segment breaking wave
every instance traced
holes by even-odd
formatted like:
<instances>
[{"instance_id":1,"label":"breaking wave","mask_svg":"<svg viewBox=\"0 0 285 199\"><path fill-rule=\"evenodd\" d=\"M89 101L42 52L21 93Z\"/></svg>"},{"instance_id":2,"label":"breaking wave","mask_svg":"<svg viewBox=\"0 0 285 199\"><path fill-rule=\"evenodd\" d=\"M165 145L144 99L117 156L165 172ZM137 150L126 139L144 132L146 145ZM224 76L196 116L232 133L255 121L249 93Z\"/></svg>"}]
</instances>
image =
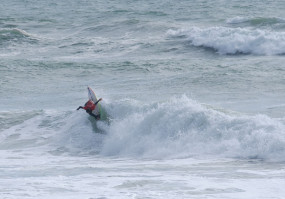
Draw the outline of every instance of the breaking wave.
<instances>
[{"instance_id":1,"label":"breaking wave","mask_svg":"<svg viewBox=\"0 0 285 199\"><path fill-rule=\"evenodd\" d=\"M175 99L162 103L157 103L140 108L140 105L132 105L128 112L121 110L123 107L110 111L115 116L121 112L123 117L112 122L108 129L108 133L103 146L101 153L107 155L127 155L164 158L162 157L183 157L207 155L240 158L255 158L284 160L285 150L285 138L284 140L285 127L283 123L263 115L251 116L232 114L217 111L202 105L185 96L179 99Z\"/></svg>"},{"instance_id":2,"label":"breaking wave","mask_svg":"<svg viewBox=\"0 0 285 199\"><path fill-rule=\"evenodd\" d=\"M202 47L214 49L216 51L220 54L243 54L266 55L281 55L285 54L285 32L274 32L267 30L243 28L239 28L217 27L203 28L193 27L188 29L170 30L167 33L168 36L174 37L183 37L192 45L198 47Z\"/></svg>"},{"instance_id":3,"label":"breaking wave","mask_svg":"<svg viewBox=\"0 0 285 199\"><path fill-rule=\"evenodd\" d=\"M166 102L146 104L131 100L124 100L111 103L103 104L110 116L110 122L104 121L95 122L85 112L45 112L16 125L6 129L0 133L0 149L13 149L24 150L28 149L39 151L43 150L55 155L68 154L99 154L105 156L134 157L141 158L163 158L206 157L220 157L248 159L253 158L274 161L285 161L285 125L282 119L272 119L265 115L247 116L247 115L215 110L192 100L185 96L180 98L172 99Z\"/></svg>"}]
</instances>

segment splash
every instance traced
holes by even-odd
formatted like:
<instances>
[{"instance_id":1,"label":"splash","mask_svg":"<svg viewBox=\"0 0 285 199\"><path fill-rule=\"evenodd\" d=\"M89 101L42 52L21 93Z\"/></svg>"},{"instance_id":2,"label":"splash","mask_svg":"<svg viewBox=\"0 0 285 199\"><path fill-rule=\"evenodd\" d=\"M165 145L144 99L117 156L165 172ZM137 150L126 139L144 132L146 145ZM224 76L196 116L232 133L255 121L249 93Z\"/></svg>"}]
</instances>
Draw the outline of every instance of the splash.
<instances>
[{"instance_id":1,"label":"splash","mask_svg":"<svg viewBox=\"0 0 285 199\"><path fill-rule=\"evenodd\" d=\"M124 111L118 107L114 111L108 110L114 114L122 113L122 118L114 120L110 126L101 153L105 155L117 155L143 157L154 157L158 158L171 157L190 157L207 155L240 158L283 159L285 154L285 147L284 132L285 128L284 124L280 122L263 115L251 116L232 114L216 111L206 107L184 96L179 99L175 99L162 103L157 103L150 105L132 107Z\"/></svg>"}]
</instances>

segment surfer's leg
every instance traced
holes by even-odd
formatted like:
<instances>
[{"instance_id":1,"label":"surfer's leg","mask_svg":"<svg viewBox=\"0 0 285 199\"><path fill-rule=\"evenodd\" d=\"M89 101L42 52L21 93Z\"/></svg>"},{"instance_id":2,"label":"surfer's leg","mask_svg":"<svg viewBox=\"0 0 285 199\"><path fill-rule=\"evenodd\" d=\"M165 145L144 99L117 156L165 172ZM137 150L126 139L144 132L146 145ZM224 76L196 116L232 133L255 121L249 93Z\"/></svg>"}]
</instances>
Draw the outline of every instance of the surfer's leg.
<instances>
[{"instance_id":1,"label":"surfer's leg","mask_svg":"<svg viewBox=\"0 0 285 199\"><path fill-rule=\"evenodd\" d=\"M96 115L95 114L95 119L98 120L100 119L100 114Z\"/></svg>"}]
</instances>

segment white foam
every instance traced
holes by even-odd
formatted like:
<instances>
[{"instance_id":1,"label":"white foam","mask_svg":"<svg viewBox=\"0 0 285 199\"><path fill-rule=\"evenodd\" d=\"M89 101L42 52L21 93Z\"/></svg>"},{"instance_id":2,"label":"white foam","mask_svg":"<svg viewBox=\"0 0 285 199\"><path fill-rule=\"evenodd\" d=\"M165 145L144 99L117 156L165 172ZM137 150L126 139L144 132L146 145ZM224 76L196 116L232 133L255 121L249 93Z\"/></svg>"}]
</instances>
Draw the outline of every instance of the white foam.
<instances>
[{"instance_id":1,"label":"white foam","mask_svg":"<svg viewBox=\"0 0 285 199\"><path fill-rule=\"evenodd\" d=\"M285 32L275 32L267 30L256 29L242 28L213 27L207 28L203 28L193 27L188 29L170 30L166 33L170 36L176 37L185 36L190 43L194 46L211 48L215 50L220 54L235 54L239 53L261 55L280 55L285 53Z\"/></svg>"},{"instance_id":2,"label":"white foam","mask_svg":"<svg viewBox=\"0 0 285 199\"><path fill-rule=\"evenodd\" d=\"M285 153L285 142L284 137L285 127L283 123L263 115L251 116L246 116L230 115L207 108L192 100L184 96L182 99L176 99L163 103L159 103L151 105L139 106L135 112L133 107L130 108L128 113L121 114L122 117L115 114L120 112L120 107L116 108L114 116L118 118L111 123L108 134L103 146L101 154L105 155L165 158L166 157L186 157L210 155L236 158L257 158L283 161Z\"/></svg>"},{"instance_id":3,"label":"white foam","mask_svg":"<svg viewBox=\"0 0 285 199\"><path fill-rule=\"evenodd\" d=\"M40 153L51 152L55 154L60 153L82 154L87 153L98 153L98 149L102 140L102 133L100 134L100 129L97 127L95 128L91 121L88 119L88 115L81 112L73 112L43 111L42 113L33 117L2 131L0 135L0 140L2 143L0 146L2 150L8 150L33 151L33 153Z\"/></svg>"}]
</instances>

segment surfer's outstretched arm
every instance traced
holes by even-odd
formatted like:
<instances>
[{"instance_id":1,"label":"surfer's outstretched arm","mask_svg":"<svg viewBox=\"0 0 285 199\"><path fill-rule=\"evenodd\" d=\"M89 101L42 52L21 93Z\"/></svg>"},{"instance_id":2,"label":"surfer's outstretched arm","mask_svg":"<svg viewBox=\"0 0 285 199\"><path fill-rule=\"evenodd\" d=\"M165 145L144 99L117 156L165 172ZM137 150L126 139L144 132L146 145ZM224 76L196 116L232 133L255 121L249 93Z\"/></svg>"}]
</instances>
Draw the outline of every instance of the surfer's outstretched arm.
<instances>
[{"instance_id":1,"label":"surfer's outstretched arm","mask_svg":"<svg viewBox=\"0 0 285 199\"><path fill-rule=\"evenodd\" d=\"M103 99L101 98L95 102L95 106Z\"/></svg>"},{"instance_id":2,"label":"surfer's outstretched arm","mask_svg":"<svg viewBox=\"0 0 285 199\"><path fill-rule=\"evenodd\" d=\"M81 106L80 105L77 109L77 110L82 109L84 108Z\"/></svg>"}]
</instances>

